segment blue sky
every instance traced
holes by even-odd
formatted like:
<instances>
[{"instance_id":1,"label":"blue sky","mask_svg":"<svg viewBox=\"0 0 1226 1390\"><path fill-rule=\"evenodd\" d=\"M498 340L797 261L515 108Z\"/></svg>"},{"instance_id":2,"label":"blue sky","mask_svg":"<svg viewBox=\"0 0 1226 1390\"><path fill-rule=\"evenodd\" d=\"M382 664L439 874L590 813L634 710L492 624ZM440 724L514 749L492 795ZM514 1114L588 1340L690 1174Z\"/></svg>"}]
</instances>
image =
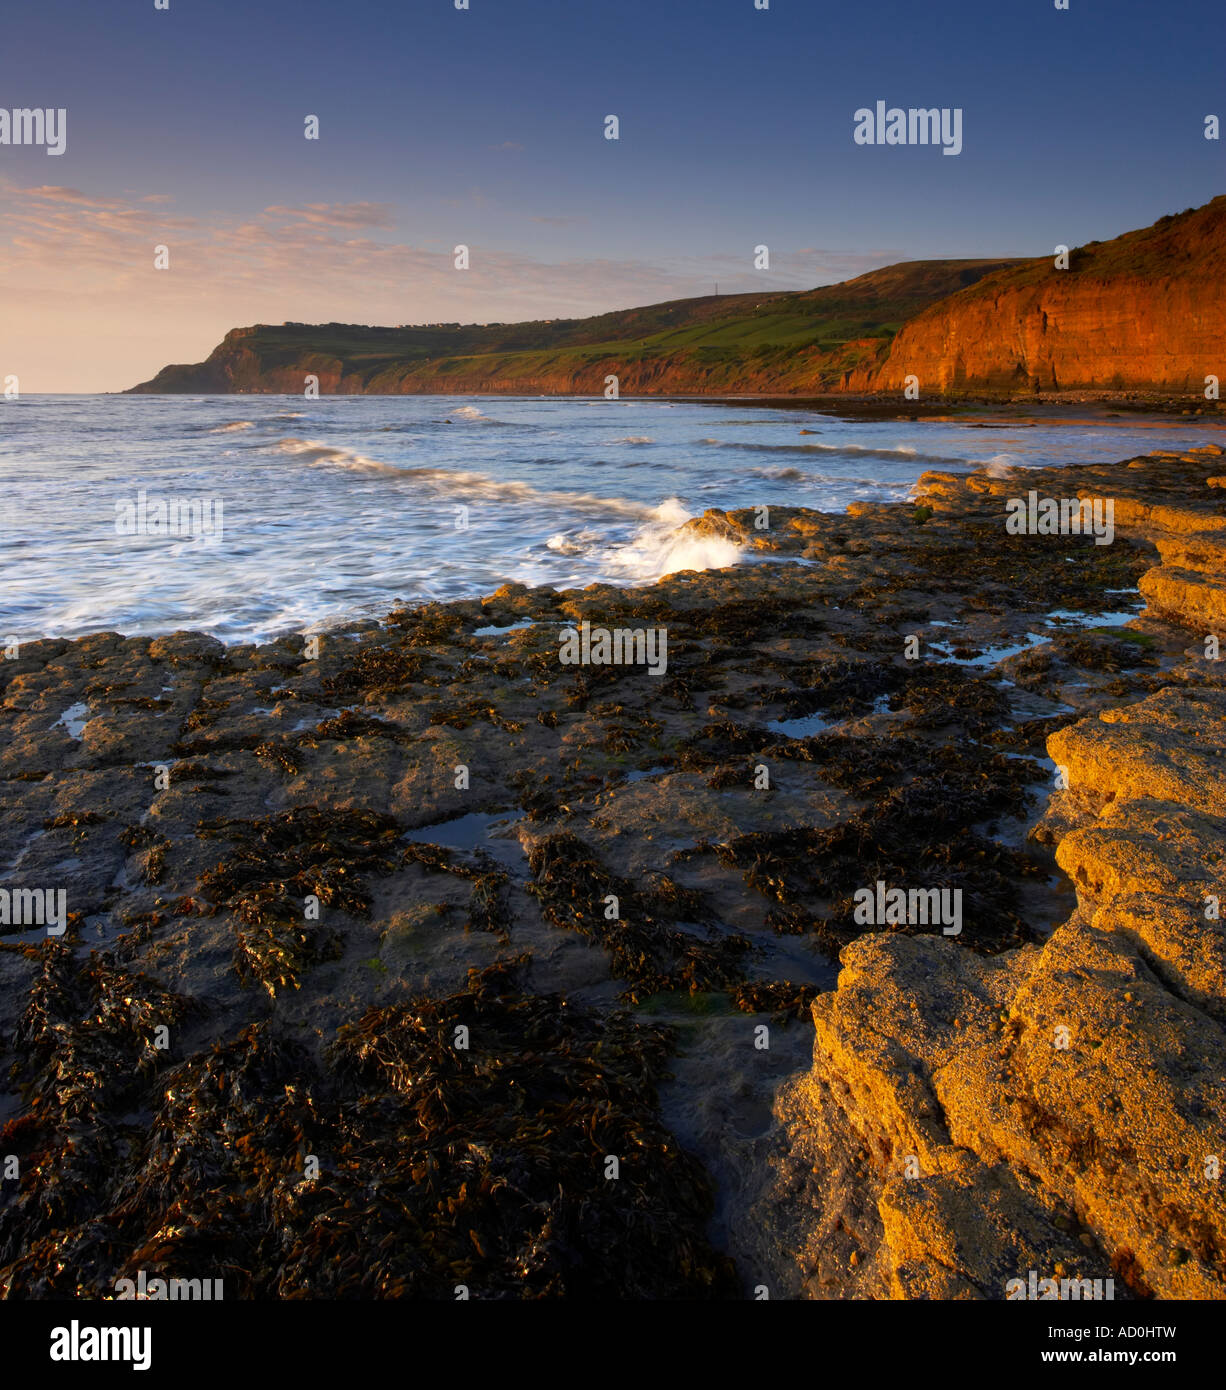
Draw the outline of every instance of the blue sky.
<instances>
[{"instance_id":1,"label":"blue sky","mask_svg":"<svg viewBox=\"0 0 1226 1390\"><path fill-rule=\"evenodd\" d=\"M170 360L197 360L235 323L327 317L376 322L564 316L720 289L809 287L898 259L1029 254L1117 234L1223 191L1222 145L1202 138L1204 115L1226 115L1226 18L1219 0L1072 0L1066 13L1047 0L927 0L917 4L771 0L767 12L744 0L477 0L458 12L451 1L176 0L162 13L148 0L40 0L6 14L0 58L0 107L66 107L69 145L58 159L32 148L0 147L0 290L17 317L0 331L0 364L27 361L40 390L123 386ZM863 148L852 141L854 110L876 103L963 108L964 150L953 159L932 148ZM460 241L472 247L473 272L455 273L449 252ZM171 246L171 271L153 279L153 244ZM42 289L43 327L23 315L36 286ZM771 274L752 271L752 249L771 246ZM303 140L305 114L320 116L321 140ZM620 141L603 139L605 115L621 119Z\"/></svg>"}]
</instances>

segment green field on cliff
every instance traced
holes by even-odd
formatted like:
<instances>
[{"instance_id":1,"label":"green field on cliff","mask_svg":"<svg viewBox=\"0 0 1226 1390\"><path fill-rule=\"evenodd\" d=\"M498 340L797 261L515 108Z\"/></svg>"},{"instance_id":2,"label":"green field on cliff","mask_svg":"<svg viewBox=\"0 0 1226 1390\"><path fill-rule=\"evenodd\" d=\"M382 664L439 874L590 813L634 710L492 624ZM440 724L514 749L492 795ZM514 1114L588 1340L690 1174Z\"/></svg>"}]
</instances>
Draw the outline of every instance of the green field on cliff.
<instances>
[{"instance_id":1,"label":"green field on cliff","mask_svg":"<svg viewBox=\"0 0 1226 1390\"><path fill-rule=\"evenodd\" d=\"M725 371L730 379L756 367L773 378L781 365L804 351L810 373L823 357L836 375L844 369L847 344L859 345L858 356L888 343L904 322L929 305L1017 262L1006 260L906 261L843 283L807 291L703 297L669 302L586 318L505 324L380 327L336 323L263 325L230 333L205 364L165 367L154 379L133 390L155 392L275 389L270 378L274 373L329 370L345 380L349 389L396 392L464 382L470 389L512 389L517 382L536 384L544 380L576 380L596 364L614 359L627 367L656 365L683 381L690 372L716 386Z\"/></svg>"},{"instance_id":2,"label":"green field on cliff","mask_svg":"<svg viewBox=\"0 0 1226 1390\"><path fill-rule=\"evenodd\" d=\"M153 379L130 389L142 393L296 393L313 373L326 393L599 393L612 374L628 394L801 394L882 389L901 380L913 356L965 387L1031 392L1073 379L1082 388L1200 389L1220 336L1220 269L1226 238L1226 196L1118 237L1071 248L1067 270L1056 268L1052 255L1023 259L910 261L884 267L843 283L802 291L683 299L581 319L380 327L337 323L262 325L232 330L204 363L164 367ZM1065 331L1048 336L1049 308ZM1117 329L1122 311L1132 328L1121 338ZM1186 308L1169 309L1178 286ZM955 362L943 363L954 341L960 344ZM1187 360L1172 365L1169 355L1179 349Z\"/></svg>"}]
</instances>

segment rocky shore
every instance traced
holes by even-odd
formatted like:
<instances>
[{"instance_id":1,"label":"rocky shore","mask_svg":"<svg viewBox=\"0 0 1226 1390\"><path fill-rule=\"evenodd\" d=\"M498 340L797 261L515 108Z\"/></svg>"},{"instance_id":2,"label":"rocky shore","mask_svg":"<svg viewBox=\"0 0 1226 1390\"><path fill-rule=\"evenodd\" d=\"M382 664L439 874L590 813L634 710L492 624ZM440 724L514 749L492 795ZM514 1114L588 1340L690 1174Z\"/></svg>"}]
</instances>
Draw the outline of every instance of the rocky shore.
<instances>
[{"instance_id":1,"label":"rocky shore","mask_svg":"<svg viewBox=\"0 0 1226 1390\"><path fill-rule=\"evenodd\" d=\"M1113 1279L1117 1298L1226 1296L1225 947L1221 925L1226 668L1210 638L1225 636L1226 456L1211 446L1100 467L923 477L914 505L712 513L689 524L737 540L748 561L732 570L678 574L639 590L503 588L484 599L400 610L349 631L229 648L199 633L23 642L2 660L0 865L9 925L0 927L0 1285L7 1297L108 1296L120 1277L223 1278L227 1297L538 1297L1004 1298L1010 1279ZM1008 533L1006 503L1028 494L1113 501L1114 536ZM583 625L668 636L664 667L560 663L560 638ZM958 931L918 921L864 923L857 896L878 884L959 894ZM65 892L63 934L12 915L20 890Z\"/></svg>"}]
</instances>

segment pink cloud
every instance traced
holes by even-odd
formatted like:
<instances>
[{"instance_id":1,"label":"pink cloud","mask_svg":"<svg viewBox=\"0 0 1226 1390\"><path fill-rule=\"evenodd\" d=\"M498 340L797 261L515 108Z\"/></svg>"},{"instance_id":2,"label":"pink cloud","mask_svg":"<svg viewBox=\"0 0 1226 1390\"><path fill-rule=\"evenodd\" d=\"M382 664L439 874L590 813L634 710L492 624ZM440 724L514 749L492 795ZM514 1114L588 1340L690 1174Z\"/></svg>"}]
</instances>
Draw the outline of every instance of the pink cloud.
<instances>
[{"instance_id":1,"label":"pink cloud","mask_svg":"<svg viewBox=\"0 0 1226 1390\"><path fill-rule=\"evenodd\" d=\"M393 223L392 209L387 203L358 202L346 204L331 204L319 203L293 207L276 205L263 209L266 216L297 219L317 225L341 227L390 227Z\"/></svg>"},{"instance_id":2,"label":"pink cloud","mask_svg":"<svg viewBox=\"0 0 1226 1390\"><path fill-rule=\"evenodd\" d=\"M648 261L576 256L556 262L472 240L470 270L456 271L450 244L433 249L361 234L391 224L393 208L377 203L275 205L253 216L212 221L172 217L133 193L128 201L50 186L8 190L0 217L0 365L21 375L24 391L120 389L151 376L165 363L202 360L229 328L259 322L339 320L377 324L437 321L487 322L582 316L709 292L713 278L726 293L804 288L871 269L897 256L830 252L773 254L771 273L754 273L745 253ZM154 269L154 246L170 247L170 270Z\"/></svg>"},{"instance_id":3,"label":"pink cloud","mask_svg":"<svg viewBox=\"0 0 1226 1390\"><path fill-rule=\"evenodd\" d=\"M11 189L11 193L51 203L69 203L86 207L115 209L124 206L120 200L99 198L70 187L45 185L31 188Z\"/></svg>"}]
</instances>

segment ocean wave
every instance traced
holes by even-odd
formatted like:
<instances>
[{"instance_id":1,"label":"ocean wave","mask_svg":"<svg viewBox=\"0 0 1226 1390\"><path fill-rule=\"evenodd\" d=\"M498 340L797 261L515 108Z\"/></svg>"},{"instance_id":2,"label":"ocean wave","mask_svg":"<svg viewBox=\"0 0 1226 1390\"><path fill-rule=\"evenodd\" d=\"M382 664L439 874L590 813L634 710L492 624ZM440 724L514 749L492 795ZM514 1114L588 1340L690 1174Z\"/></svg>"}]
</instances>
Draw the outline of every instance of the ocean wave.
<instances>
[{"instance_id":1,"label":"ocean wave","mask_svg":"<svg viewBox=\"0 0 1226 1390\"><path fill-rule=\"evenodd\" d=\"M280 452L312 462L378 474L429 487L453 497L479 501L514 501L580 509L594 509L642 520L656 518L660 509L649 504L618 497L602 497L587 493L540 489L524 481L499 479L478 472L423 466L401 467L377 460L349 449L314 440L286 438L271 446Z\"/></svg>"},{"instance_id":2,"label":"ocean wave","mask_svg":"<svg viewBox=\"0 0 1226 1390\"><path fill-rule=\"evenodd\" d=\"M830 455L932 464L953 464L966 465L969 461L963 458L925 454L910 446L899 446L892 448L879 448L859 445L789 444L755 444L706 438L698 443L728 449L760 453L779 453L809 455Z\"/></svg>"},{"instance_id":3,"label":"ocean wave","mask_svg":"<svg viewBox=\"0 0 1226 1390\"><path fill-rule=\"evenodd\" d=\"M608 539L603 533L585 529L575 534L560 532L550 536L545 542L546 548L556 553L568 555L584 554L603 544Z\"/></svg>"},{"instance_id":4,"label":"ocean wave","mask_svg":"<svg viewBox=\"0 0 1226 1390\"><path fill-rule=\"evenodd\" d=\"M610 441L610 443L615 445L620 444L637 445L650 444L656 442L650 436L632 435Z\"/></svg>"},{"instance_id":5,"label":"ocean wave","mask_svg":"<svg viewBox=\"0 0 1226 1390\"><path fill-rule=\"evenodd\" d=\"M801 482L820 486L824 485L842 487L850 485L857 485L881 488L888 488L894 486L885 480L844 474L836 475L805 471L792 466L776 468L758 468L748 470L748 476L762 477L778 481Z\"/></svg>"},{"instance_id":6,"label":"ocean wave","mask_svg":"<svg viewBox=\"0 0 1226 1390\"><path fill-rule=\"evenodd\" d=\"M1004 477L1023 466L1016 457L1007 453L1003 453L992 456L981 465L990 477Z\"/></svg>"},{"instance_id":7,"label":"ocean wave","mask_svg":"<svg viewBox=\"0 0 1226 1390\"><path fill-rule=\"evenodd\" d=\"M253 428L255 422L247 420L241 420L223 424L209 429L207 433L227 433Z\"/></svg>"},{"instance_id":8,"label":"ocean wave","mask_svg":"<svg viewBox=\"0 0 1226 1390\"><path fill-rule=\"evenodd\" d=\"M642 526L630 541L613 548L606 558L606 564L615 576L630 580L649 581L686 570L700 571L728 567L737 564L742 554L740 545L724 537L700 535L683 529L691 514L677 498L669 498L656 509L654 517Z\"/></svg>"},{"instance_id":9,"label":"ocean wave","mask_svg":"<svg viewBox=\"0 0 1226 1390\"><path fill-rule=\"evenodd\" d=\"M492 426L515 431L537 431L541 427L534 423L523 421L510 421L488 416L476 407L464 406L448 411L441 424L466 423L484 426Z\"/></svg>"},{"instance_id":10,"label":"ocean wave","mask_svg":"<svg viewBox=\"0 0 1226 1390\"><path fill-rule=\"evenodd\" d=\"M411 471L404 470L345 448L329 445L321 441L291 437L275 441L271 447L282 453L298 457L310 462L326 463L341 467L365 471L395 474Z\"/></svg>"}]
</instances>

